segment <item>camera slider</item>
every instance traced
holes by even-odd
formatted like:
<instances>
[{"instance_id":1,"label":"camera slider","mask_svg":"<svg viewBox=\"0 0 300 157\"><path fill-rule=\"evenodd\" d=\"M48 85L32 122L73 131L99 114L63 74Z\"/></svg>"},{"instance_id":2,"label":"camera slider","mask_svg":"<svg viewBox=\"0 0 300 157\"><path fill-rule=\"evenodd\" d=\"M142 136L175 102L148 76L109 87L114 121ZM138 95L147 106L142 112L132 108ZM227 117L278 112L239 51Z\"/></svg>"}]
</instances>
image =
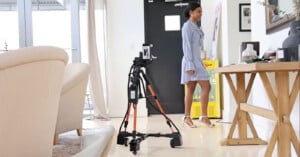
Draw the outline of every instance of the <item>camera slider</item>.
<instances>
[{"instance_id":1,"label":"camera slider","mask_svg":"<svg viewBox=\"0 0 300 157\"><path fill-rule=\"evenodd\" d=\"M120 126L118 135L117 140L117 144L126 146L130 145L130 150L135 156L140 149L140 143L145 140L149 137L161 137L170 138L170 144L171 148L176 148L174 147L182 146L182 137L179 130L170 118L166 115L164 110L154 91L154 90L147 77L144 71L148 65L152 62L152 59L146 58L146 60L143 54L144 53L140 53L140 57L136 57L133 62L133 64L130 69L128 77L128 104L126 113ZM167 125L170 129L170 133L165 134L157 133L141 133L137 131L137 109L138 101L142 98L146 98L146 101L164 117ZM133 128L132 132L128 132L127 128L129 121L131 108L133 108ZM148 50L146 47L146 52L145 54L150 53L150 47ZM155 102L156 106L151 102L153 101ZM148 100L152 97L152 101ZM129 143L129 138L132 140ZM124 130L121 129L124 127Z\"/></svg>"}]
</instances>

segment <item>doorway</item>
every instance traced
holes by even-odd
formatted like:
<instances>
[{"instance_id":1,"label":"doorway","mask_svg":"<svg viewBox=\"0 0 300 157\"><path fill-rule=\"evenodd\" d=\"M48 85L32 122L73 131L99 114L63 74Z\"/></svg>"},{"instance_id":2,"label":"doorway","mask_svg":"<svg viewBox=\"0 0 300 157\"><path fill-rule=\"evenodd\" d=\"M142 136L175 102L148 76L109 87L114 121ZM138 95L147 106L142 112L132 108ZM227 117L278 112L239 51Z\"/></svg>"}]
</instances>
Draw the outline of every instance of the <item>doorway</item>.
<instances>
[{"instance_id":1,"label":"doorway","mask_svg":"<svg viewBox=\"0 0 300 157\"><path fill-rule=\"evenodd\" d=\"M158 58L148 67L146 72L167 114L176 114L184 112L184 86L180 84L181 72L181 62L183 54L182 50L182 46L181 31L182 26L187 19L183 15L184 10L187 5L191 2L199 2L199 0L177 0L177 2L171 1L173 2L165 2L168 0L144 0L145 22L145 42L153 45L152 51L154 55ZM149 104L146 106L150 106L148 109L149 114L155 114L159 113L155 110Z\"/></svg>"}]
</instances>

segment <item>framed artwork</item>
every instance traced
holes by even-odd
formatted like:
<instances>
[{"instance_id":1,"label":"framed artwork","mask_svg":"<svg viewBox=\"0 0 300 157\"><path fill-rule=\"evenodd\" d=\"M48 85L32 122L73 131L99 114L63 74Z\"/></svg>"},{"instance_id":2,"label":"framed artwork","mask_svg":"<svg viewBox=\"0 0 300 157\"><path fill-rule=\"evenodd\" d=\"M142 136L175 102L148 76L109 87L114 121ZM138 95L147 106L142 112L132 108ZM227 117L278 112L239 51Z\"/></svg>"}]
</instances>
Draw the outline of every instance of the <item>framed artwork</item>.
<instances>
[{"instance_id":1,"label":"framed artwork","mask_svg":"<svg viewBox=\"0 0 300 157\"><path fill-rule=\"evenodd\" d=\"M242 32L250 32L251 30L251 7L250 3L243 3L239 4L239 31Z\"/></svg>"},{"instance_id":2,"label":"framed artwork","mask_svg":"<svg viewBox=\"0 0 300 157\"><path fill-rule=\"evenodd\" d=\"M288 27L290 26L290 23L296 19L296 13L295 13L293 8L294 8L293 0L265 0L259 3L265 7L266 17L266 30L267 34L273 33Z\"/></svg>"}]
</instances>

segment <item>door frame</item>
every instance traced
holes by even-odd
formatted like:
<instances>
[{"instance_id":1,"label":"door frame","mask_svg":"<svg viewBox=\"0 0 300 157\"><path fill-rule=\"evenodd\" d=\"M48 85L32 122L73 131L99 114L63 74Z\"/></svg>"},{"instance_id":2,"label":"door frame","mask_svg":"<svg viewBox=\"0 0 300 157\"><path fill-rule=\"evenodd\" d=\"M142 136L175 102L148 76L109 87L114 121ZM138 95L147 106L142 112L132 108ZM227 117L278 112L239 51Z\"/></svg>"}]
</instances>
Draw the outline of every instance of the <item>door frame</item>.
<instances>
[{"instance_id":1,"label":"door frame","mask_svg":"<svg viewBox=\"0 0 300 157\"><path fill-rule=\"evenodd\" d=\"M186 6L175 6L175 4L182 3L198 2L202 2L199 0L184 0L177 2L165 2L164 0L160 0L154 1L144 0L144 21L145 25L144 26L145 42L152 42L150 41L151 37L151 34L149 33L152 29L152 31L154 30L149 27L151 27L149 21L151 21L151 12L149 9L152 7L148 5L153 5L150 3L160 3L156 5L163 5L163 3L168 3L164 5L173 5L173 7L178 8L178 13L175 14L180 15L181 15L181 25L182 25L186 18L184 17L183 16L183 10L184 10ZM150 108L152 109L148 109L148 113L150 113L157 114L157 113L151 106ZM177 112L179 113L184 112L184 108L183 106L183 111ZM184 92L184 86L182 92L183 94ZM183 98L183 102L181 103L184 103L184 95ZM163 6L158 6L158 8L159 8ZM181 35L181 30L179 32ZM151 44L153 43L149 43L147 44ZM160 8L162 9L164 8ZM175 10L177 10L176 8Z\"/></svg>"}]
</instances>

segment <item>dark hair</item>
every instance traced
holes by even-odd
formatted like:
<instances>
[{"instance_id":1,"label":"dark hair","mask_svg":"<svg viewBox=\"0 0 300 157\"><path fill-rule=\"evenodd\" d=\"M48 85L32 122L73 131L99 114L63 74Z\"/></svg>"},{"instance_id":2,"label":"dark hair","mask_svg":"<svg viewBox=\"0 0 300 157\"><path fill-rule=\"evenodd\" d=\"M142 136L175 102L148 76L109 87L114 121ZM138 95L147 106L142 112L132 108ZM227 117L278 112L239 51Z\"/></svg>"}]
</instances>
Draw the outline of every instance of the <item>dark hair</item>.
<instances>
[{"instance_id":1,"label":"dark hair","mask_svg":"<svg viewBox=\"0 0 300 157\"><path fill-rule=\"evenodd\" d=\"M187 18L190 18L190 11L193 11L202 6L198 3L191 3L185 8L184 12L184 16Z\"/></svg>"}]
</instances>

